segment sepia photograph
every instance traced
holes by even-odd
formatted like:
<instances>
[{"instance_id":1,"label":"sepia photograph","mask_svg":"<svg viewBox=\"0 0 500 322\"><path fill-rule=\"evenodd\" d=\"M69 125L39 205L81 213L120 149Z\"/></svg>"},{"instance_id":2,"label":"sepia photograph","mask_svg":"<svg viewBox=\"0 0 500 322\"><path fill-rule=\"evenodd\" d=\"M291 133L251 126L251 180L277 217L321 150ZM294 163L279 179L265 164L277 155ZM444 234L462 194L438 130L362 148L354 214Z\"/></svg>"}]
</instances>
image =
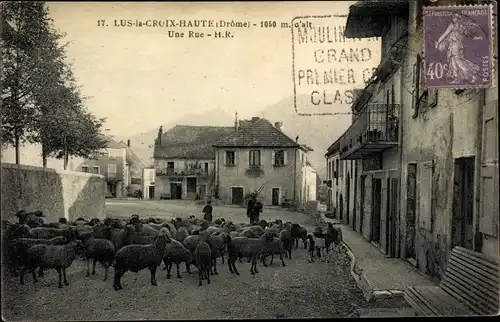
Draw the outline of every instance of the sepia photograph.
<instances>
[{"instance_id":1,"label":"sepia photograph","mask_svg":"<svg viewBox=\"0 0 500 322\"><path fill-rule=\"evenodd\" d=\"M204 2L144 1L130 2L0 1L1 82L1 312L3 321L82 321L264 319L396 318L497 316L500 312L500 273L497 2L493 0L334 0L326 1L210 1Z\"/></svg>"}]
</instances>

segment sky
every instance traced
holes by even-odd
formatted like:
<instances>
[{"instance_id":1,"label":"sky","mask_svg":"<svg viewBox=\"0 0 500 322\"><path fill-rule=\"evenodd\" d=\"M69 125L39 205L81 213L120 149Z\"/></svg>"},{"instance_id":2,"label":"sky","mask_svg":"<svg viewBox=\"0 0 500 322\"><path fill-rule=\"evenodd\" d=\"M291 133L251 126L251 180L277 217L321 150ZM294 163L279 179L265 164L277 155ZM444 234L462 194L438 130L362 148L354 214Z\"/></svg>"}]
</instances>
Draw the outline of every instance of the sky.
<instances>
[{"instance_id":1,"label":"sky","mask_svg":"<svg viewBox=\"0 0 500 322\"><path fill-rule=\"evenodd\" d=\"M146 131L172 121L187 113L198 113L219 108L231 113L238 111L239 117L248 118L268 106L293 95L292 52L291 29L279 28L280 22L290 22L295 16L335 14L347 14L352 1L332 1L328 2L236 2L206 3L126 2L122 3L106 2L51 2L48 6L56 28L67 35L64 40L70 42L67 53L75 75L85 95L90 97L87 103L89 110L97 116L107 118L106 127L112 135L131 135ZM216 21L248 21L260 25L260 21L276 21L278 26L274 28L263 28L259 27L229 29L234 37L229 39L199 38L168 38L167 29L185 33L189 30L204 31L200 28L114 27L114 21L122 19L141 20L153 19L162 20L173 19L177 20L212 19ZM98 26L98 19L107 22L107 27Z\"/></svg>"}]
</instances>

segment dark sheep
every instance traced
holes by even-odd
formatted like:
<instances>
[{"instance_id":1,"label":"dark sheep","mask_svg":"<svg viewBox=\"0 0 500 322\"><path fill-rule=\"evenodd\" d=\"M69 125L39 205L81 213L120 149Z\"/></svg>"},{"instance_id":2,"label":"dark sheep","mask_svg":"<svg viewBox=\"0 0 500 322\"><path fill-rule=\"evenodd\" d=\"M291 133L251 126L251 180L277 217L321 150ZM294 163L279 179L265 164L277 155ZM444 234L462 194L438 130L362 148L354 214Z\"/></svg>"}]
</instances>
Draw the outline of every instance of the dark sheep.
<instances>
[{"instance_id":1,"label":"dark sheep","mask_svg":"<svg viewBox=\"0 0 500 322\"><path fill-rule=\"evenodd\" d=\"M172 240L171 242L166 245L164 256L163 260L165 265L164 270L167 269L167 279L170 279L171 275L171 269L174 262L176 265L177 273L177 277L181 278L179 270L179 266L182 262L189 263L193 263L193 254L180 242L176 240Z\"/></svg>"},{"instance_id":2,"label":"dark sheep","mask_svg":"<svg viewBox=\"0 0 500 322\"><path fill-rule=\"evenodd\" d=\"M157 236L154 244L144 245L127 245L118 250L115 256L115 273L113 286L116 291L122 289L121 278L127 271L135 272L136 273L143 269L148 268L151 274L151 285L157 286L156 277L156 272L157 268L162 262L167 242L170 242L169 238L164 232L160 231Z\"/></svg>"},{"instance_id":3,"label":"dark sheep","mask_svg":"<svg viewBox=\"0 0 500 322\"><path fill-rule=\"evenodd\" d=\"M74 240L65 245L48 245L38 244L33 246L28 250L29 264L22 268L20 280L21 284L24 284L24 275L27 270L31 271L35 283L39 282L35 273L35 268L40 267L40 269L55 269L59 275L59 288L62 288L62 277L64 277L64 284L68 286L69 284L66 275L66 269L71 266L72 263L76 257L78 248L81 247L81 240Z\"/></svg>"},{"instance_id":4,"label":"dark sheep","mask_svg":"<svg viewBox=\"0 0 500 322\"><path fill-rule=\"evenodd\" d=\"M22 267L29 264L29 260L28 251L31 247L38 244L53 245L62 245L66 243L66 238L62 236L58 236L51 239L43 239L21 238L14 239L9 241L6 248L9 258L16 267ZM44 276L43 271L41 268L39 271L39 276Z\"/></svg>"},{"instance_id":5,"label":"dark sheep","mask_svg":"<svg viewBox=\"0 0 500 322\"><path fill-rule=\"evenodd\" d=\"M198 282L199 286L202 286L202 279L206 279L208 284L211 284L210 277L212 270L211 268L212 264L212 258L211 249L208 243L203 240L201 240L196 247L194 255L198 272Z\"/></svg>"},{"instance_id":6,"label":"dark sheep","mask_svg":"<svg viewBox=\"0 0 500 322\"><path fill-rule=\"evenodd\" d=\"M59 236L64 236L69 241L73 240L76 236L77 234L75 228L71 227L65 229L51 228L38 227L34 228L31 228L29 233L31 238L40 239L50 239Z\"/></svg>"},{"instance_id":7,"label":"dark sheep","mask_svg":"<svg viewBox=\"0 0 500 322\"><path fill-rule=\"evenodd\" d=\"M313 236L310 234L307 235L308 245L308 253L310 258L309 260L310 262L314 262L314 258L315 244Z\"/></svg>"},{"instance_id":8,"label":"dark sheep","mask_svg":"<svg viewBox=\"0 0 500 322\"><path fill-rule=\"evenodd\" d=\"M280 256L280 259L282 263L282 266L286 266L286 265L284 261L283 256L286 252L284 245L281 239L279 238L273 237L272 240L268 240L265 244L261 257L262 264L266 267L268 266L266 263L266 257L270 255L271 256L271 260L270 265L274 264L273 263L275 253L276 254Z\"/></svg>"},{"instance_id":9,"label":"dark sheep","mask_svg":"<svg viewBox=\"0 0 500 322\"><path fill-rule=\"evenodd\" d=\"M189 236L189 232L187 228L185 227L181 227L177 228L177 233L176 231L175 239L180 242L183 243L184 240Z\"/></svg>"},{"instance_id":10,"label":"dark sheep","mask_svg":"<svg viewBox=\"0 0 500 322\"><path fill-rule=\"evenodd\" d=\"M295 247L298 248L298 243L299 239L301 239L303 243L305 250L307 247L307 241L308 239L307 234L307 230L303 227L302 227L298 224L292 224L291 229L291 233L293 238L295 242Z\"/></svg>"},{"instance_id":11,"label":"dark sheep","mask_svg":"<svg viewBox=\"0 0 500 322\"><path fill-rule=\"evenodd\" d=\"M104 278L103 280L106 281L108 277L108 273L109 267L113 263L115 252L115 248L113 244L110 240L101 238L96 238L94 232L84 234L82 237L85 257L87 264L87 270L86 277L90 276L89 268L90 264L90 260L93 260L93 264L92 275L95 275L95 271L96 263L99 262L104 267L105 271Z\"/></svg>"},{"instance_id":12,"label":"dark sheep","mask_svg":"<svg viewBox=\"0 0 500 322\"><path fill-rule=\"evenodd\" d=\"M293 238L290 230L286 229L283 229L280 233L279 237L283 245L285 252L286 257L291 260L291 255L293 242Z\"/></svg>"}]
</instances>

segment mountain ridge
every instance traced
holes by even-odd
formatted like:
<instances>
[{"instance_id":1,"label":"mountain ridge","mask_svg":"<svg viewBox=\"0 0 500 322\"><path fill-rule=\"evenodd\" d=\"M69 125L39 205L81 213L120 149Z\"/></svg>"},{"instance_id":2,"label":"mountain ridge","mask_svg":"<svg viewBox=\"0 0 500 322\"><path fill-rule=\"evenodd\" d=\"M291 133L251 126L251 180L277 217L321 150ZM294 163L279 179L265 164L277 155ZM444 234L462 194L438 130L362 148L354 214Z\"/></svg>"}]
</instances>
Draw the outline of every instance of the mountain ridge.
<instances>
[{"instance_id":1,"label":"mountain ridge","mask_svg":"<svg viewBox=\"0 0 500 322\"><path fill-rule=\"evenodd\" d=\"M345 105L340 105L332 107L340 115L332 116L301 116L296 113L294 107L294 97L288 97L268 106L254 115L256 116L266 118L274 124L274 122L283 122L283 132L294 140L298 135L299 139L298 142L312 147L314 151L310 152L310 158L311 163L321 178L325 177L326 163L324 157L326 150L351 124L351 118L349 106ZM176 125L209 126L234 126L234 115L227 112L221 109L213 109L211 110L197 114L189 114L162 125L164 133ZM152 157L153 153L154 140L157 136L160 125L156 128L129 137L123 136L114 136L115 139L124 141L131 140L131 148L147 165L152 165L153 161ZM309 96L298 96L297 101L309 99Z\"/></svg>"}]
</instances>

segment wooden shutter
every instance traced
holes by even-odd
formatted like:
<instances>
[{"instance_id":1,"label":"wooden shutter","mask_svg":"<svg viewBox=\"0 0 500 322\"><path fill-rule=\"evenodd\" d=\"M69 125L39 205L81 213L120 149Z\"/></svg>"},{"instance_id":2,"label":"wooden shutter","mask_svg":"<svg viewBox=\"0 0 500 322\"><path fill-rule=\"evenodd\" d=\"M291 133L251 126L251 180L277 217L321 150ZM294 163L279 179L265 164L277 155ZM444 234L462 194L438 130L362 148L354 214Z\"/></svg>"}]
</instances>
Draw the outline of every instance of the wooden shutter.
<instances>
[{"instance_id":1,"label":"wooden shutter","mask_svg":"<svg viewBox=\"0 0 500 322\"><path fill-rule=\"evenodd\" d=\"M418 185L418 194L419 223L419 227L426 229L427 231L431 231L432 209L432 192L433 170L433 161L425 161L420 166Z\"/></svg>"},{"instance_id":2,"label":"wooden shutter","mask_svg":"<svg viewBox=\"0 0 500 322\"><path fill-rule=\"evenodd\" d=\"M275 161L276 153L273 149L272 154L272 160L271 161L272 165L275 165Z\"/></svg>"},{"instance_id":3,"label":"wooden shutter","mask_svg":"<svg viewBox=\"0 0 500 322\"><path fill-rule=\"evenodd\" d=\"M234 153L234 165L238 165L239 163L239 154L241 154L237 152L240 152L235 150L233 153Z\"/></svg>"},{"instance_id":4,"label":"wooden shutter","mask_svg":"<svg viewBox=\"0 0 500 322\"><path fill-rule=\"evenodd\" d=\"M227 165L227 151L223 151L223 164L226 165Z\"/></svg>"},{"instance_id":5,"label":"wooden shutter","mask_svg":"<svg viewBox=\"0 0 500 322\"><path fill-rule=\"evenodd\" d=\"M284 165L287 165L288 163L288 152L287 150L283 150L284 160Z\"/></svg>"},{"instance_id":6,"label":"wooden shutter","mask_svg":"<svg viewBox=\"0 0 500 322\"><path fill-rule=\"evenodd\" d=\"M482 149L480 175L480 203L479 226L479 231L487 235L495 237L499 236L499 204L498 195L499 191L498 180L498 140L497 142L498 128L497 101L493 101L483 107L483 120L482 143Z\"/></svg>"}]
</instances>

